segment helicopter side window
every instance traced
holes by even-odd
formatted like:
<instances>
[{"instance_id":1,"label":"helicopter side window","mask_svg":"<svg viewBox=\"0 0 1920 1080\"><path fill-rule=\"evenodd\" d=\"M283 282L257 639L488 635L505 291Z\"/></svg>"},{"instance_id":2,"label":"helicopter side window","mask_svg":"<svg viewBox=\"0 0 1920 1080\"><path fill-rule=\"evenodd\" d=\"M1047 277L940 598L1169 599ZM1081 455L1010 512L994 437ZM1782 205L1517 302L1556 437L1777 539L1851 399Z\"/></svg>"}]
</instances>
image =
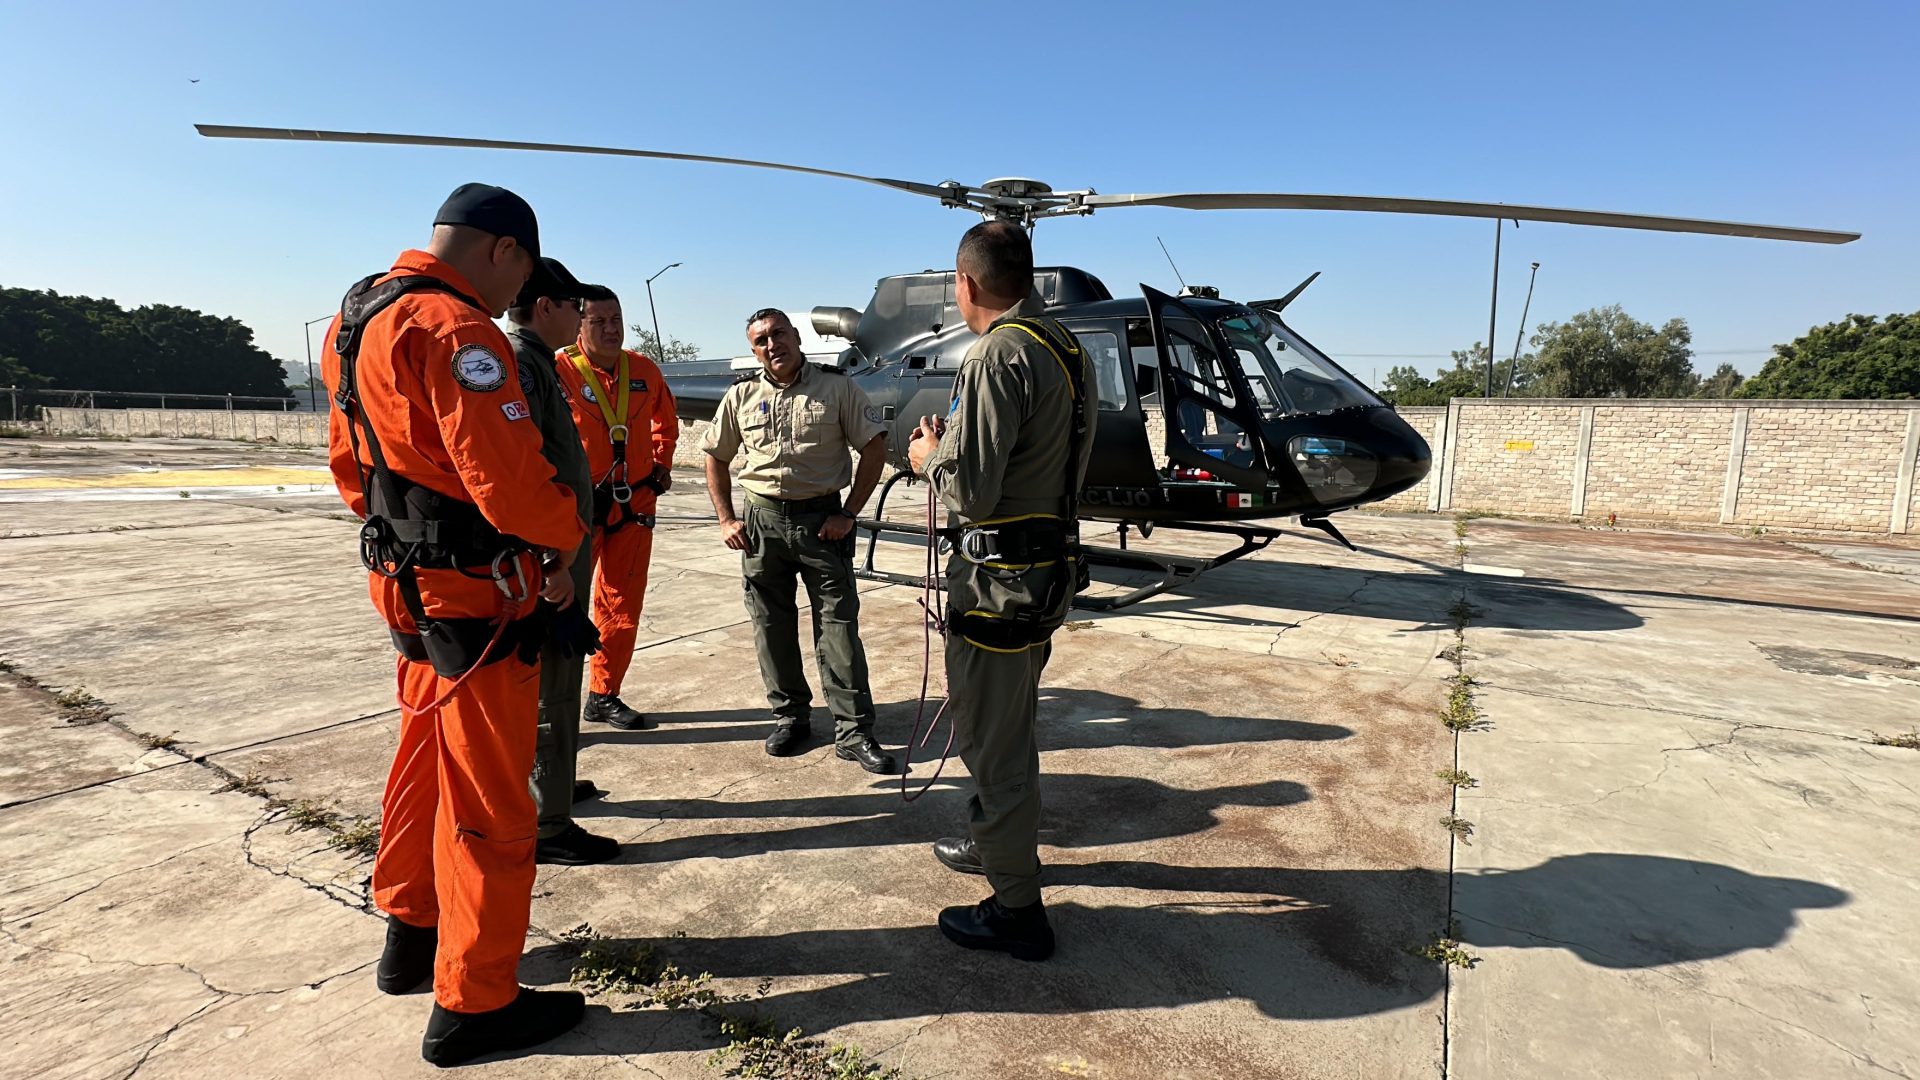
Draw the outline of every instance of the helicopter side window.
<instances>
[{"instance_id":1,"label":"helicopter side window","mask_svg":"<svg viewBox=\"0 0 1920 1080\"><path fill-rule=\"evenodd\" d=\"M1128 402L1127 376L1122 363L1118 336L1110 331L1086 330L1075 330L1073 334L1092 360L1097 384L1098 407L1105 412L1125 409Z\"/></svg>"},{"instance_id":2,"label":"helicopter side window","mask_svg":"<svg viewBox=\"0 0 1920 1080\"><path fill-rule=\"evenodd\" d=\"M1255 313L1227 318L1220 322L1263 409L1273 409L1295 414L1328 412L1345 408L1377 406L1383 404L1354 379L1272 317Z\"/></svg>"}]
</instances>

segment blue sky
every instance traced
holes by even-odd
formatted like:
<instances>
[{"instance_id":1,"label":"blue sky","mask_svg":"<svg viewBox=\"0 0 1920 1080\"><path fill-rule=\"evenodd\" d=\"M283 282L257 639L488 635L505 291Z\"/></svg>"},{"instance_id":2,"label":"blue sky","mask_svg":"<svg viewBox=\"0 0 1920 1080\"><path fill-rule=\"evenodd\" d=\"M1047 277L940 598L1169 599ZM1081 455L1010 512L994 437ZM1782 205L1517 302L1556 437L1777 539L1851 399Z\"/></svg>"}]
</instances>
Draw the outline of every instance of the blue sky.
<instances>
[{"instance_id":1,"label":"blue sky","mask_svg":"<svg viewBox=\"0 0 1920 1080\"><path fill-rule=\"evenodd\" d=\"M762 304L863 306L878 276L949 265L957 235L978 218L906 195L845 181L691 164L479 151L213 141L196 136L193 122L410 132L629 146L774 160L933 182L1022 175L1104 192L1309 191L1502 201L1853 229L1866 238L1838 247L1535 224L1505 234L1498 350L1511 350L1530 260L1542 262L1530 325L1616 301L1642 320L1688 319L1706 371L1723 359L1754 372L1771 345L1846 314L1920 310L1920 101L1912 70L1920 7L1912 3L1402 4L1006 5L1007 16L967 21L987 5L485 4L49 4L1 0L0 284L177 304L244 319L278 358L303 359L302 321L328 313L349 283L423 240L434 207L457 183L482 179L521 191L541 214L544 245L582 277L619 288L630 316L645 316L644 279L669 261L685 264L654 283L663 329L717 356L743 352L742 317ZM1117 209L1039 226L1039 261L1085 266L1119 292L1174 283L1154 237L1164 238L1186 276L1240 298L1275 295L1316 269L1326 273L1291 312L1300 329L1370 382L1401 360L1372 354L1443 354L1486 336L1492 223L1362 214Z\"/></svg>"}]
</instances>

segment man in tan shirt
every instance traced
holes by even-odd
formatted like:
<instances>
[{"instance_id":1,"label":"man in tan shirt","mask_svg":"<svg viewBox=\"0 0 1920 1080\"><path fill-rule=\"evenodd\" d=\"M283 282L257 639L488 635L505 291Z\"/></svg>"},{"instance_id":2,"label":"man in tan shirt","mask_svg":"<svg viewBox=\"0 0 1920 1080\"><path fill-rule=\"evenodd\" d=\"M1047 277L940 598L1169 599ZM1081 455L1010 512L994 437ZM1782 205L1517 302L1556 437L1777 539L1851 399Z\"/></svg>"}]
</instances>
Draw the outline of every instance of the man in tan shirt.
<instances>
[{"instance_id":1,"label":"man in tan shirt","mask_svg":"<svg viewBox=\"0 0 1920 1080\"><path fill-rule=\"evenodd\" d=\"M884 426L864 392L842 373L807 363L797 332L784 312L768 307L750 316L746 333L763 370L735 382L722 399L703 442L708 486L726 547L741 551L747 609L754 624L758 658L776 727L766 742L767 753L782 757L799 751L809 733L812 695L804 674L798 640L795 575L805 584L813 612L816 658L827 703L835 719L836 755L875 773L893 773L896 762L873 739L874 710L865 655L858 631L859 600L853 573L854 523L874 488L884 462ZM747 457L739 480L746 493L746 516L735 516L729 465L743 448ZM849 457L856 448L860 454L857 475ZM852 482L844 504L840 492Z\"/></svg>"}]
</instances>

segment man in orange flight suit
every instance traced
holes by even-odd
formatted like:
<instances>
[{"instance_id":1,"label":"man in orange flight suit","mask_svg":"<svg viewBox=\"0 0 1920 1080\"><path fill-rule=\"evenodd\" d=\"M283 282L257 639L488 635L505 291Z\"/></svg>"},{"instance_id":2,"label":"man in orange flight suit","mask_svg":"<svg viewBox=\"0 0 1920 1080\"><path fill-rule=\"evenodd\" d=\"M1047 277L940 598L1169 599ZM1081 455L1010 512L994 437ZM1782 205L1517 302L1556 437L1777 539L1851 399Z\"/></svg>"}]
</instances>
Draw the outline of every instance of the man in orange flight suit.
<instances>
[{"instance_id":1,"label":"man in orange flight suit","mask_svg":"<svg viewBox=\"0 0 1920 1080\"><path fill-rule=\"evenodd\" d=\"M523 199L501 188L471 183L456 190L438 212L428 249L404 251L389 272L356 285L333 324L324 372L335 401L329 424L329 461L344 501L364 520L360 542L372 599L399 647L400 739L383 798L380 845L373 873L374 900L390 919L377 982L385 993L411 993L431 975L436 1000L421 1048L426 1060L441 1066L540 1043L577 1025L585 1010L580 993L521 988L517 979L535 873L536 811L526 785L535 754L538 672L527 644L535 591L564 608L573 598L568 565L585 533L573 494L542 455L542 439L522 394L512 348L494 323L533 273L538 253L537 219ZM541 580L541 553L555 571Z\"/></svg>"},{"instance_id":2,"label":"man in orange flight suit","mask_svg":"<svg viewBox=\"0 0 1920 1080\"><path fill-rule=\"evenodd\" d=\"M557 352L555 361L588 457L590 473L596 483L593 551L596 561L591 615L601 637L601 649L590 662L588 696L582 718L629 730L651 728L654 722L619 699L634 648L648 575L657 497L672 486L671 466L679 430L675 403L656 362L637 351L623 349L624 331L620 301L610 289L594 285L585 300L579 340Z\"/></svg>"}]
</instances>

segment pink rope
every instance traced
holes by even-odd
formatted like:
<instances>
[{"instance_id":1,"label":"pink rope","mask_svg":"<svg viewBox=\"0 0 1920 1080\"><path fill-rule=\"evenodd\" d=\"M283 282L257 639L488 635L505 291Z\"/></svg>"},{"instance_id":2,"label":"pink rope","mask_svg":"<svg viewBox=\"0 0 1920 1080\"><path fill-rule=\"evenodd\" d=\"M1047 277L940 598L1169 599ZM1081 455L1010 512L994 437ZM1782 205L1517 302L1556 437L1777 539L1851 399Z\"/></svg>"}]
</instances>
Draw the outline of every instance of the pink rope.
<instances>
[{"instance_id":1,"label":"pink rope","mask_svg":"<svg viewBox=\"0 0 1920 1080\"><path fill-rule=\"evenodd\" d=\"M944 674L941 689L942 702L922 734L921 729L926 712L931 669L931 644L936 630L944 642L948 629L944 619L943 580L938 562L937 497L933 481L929 476L926 518L927 542L922 595L918 602L923 609L923 670L919 702L901 776L901 792L904 802L911 803L926 793L940 777L951 754L955 740L955 729L949 721L947 741L933 774L917 791L909 792L907 776L912 770L911 754L916 746L924 749L946 712L948 702Z\"/></svg>"}]
</instances>

